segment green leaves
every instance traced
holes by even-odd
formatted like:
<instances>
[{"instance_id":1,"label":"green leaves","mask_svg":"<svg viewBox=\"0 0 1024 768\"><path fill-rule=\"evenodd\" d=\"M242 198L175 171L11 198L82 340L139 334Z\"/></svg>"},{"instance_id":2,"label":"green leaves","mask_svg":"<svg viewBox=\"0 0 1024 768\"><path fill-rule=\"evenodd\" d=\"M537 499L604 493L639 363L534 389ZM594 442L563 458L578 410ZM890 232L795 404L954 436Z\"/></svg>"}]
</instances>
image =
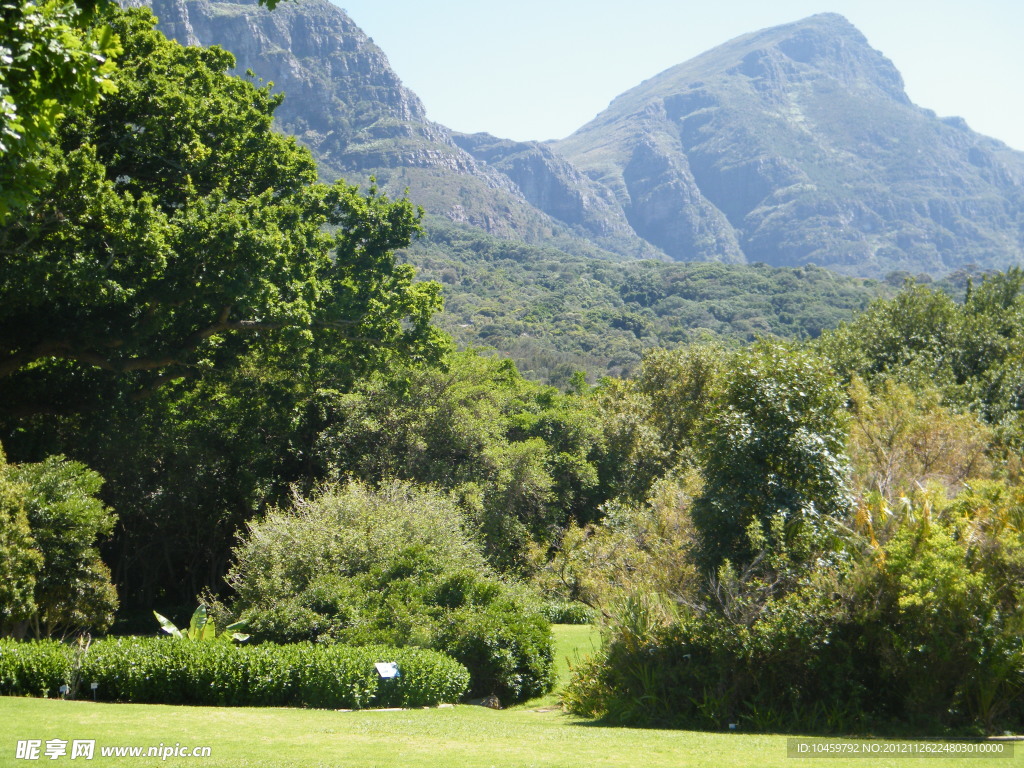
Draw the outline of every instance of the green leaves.
<instances>
[{"instance_id":1,"label":"green leaves","mask_svg":"<svg viewBox=\"0 0 1024 768\"><path fill-rule=\"evenodd\" d=\"M162 630L169 634L176 639L182 639L186 636L168 619L155 611L154 610L154 615L160 624Z\"/></svg>"},{"instance_id":2,"label":"green leaves","mask_svg":"<svg viewBox=\"0 0 1024 768\"><path fill-rule=\"evenodd\" d=\"M78 4L64 0L4 0L0 5L0 225L14 212L24 207L47 180L47 171L33 156L53 134L59 120L70 111L88 104L95 104L102 94L111 94L116 88L113 82L114 59L120 52L119 39L107 25L95 22L94 3Z\"/></svg>"},{"instance_id":3,"label":"green leaves","mask_svg":"<svg viewBox=\"0 0 1024 768\"><path fill-rule=\"evenodd\" d=\"M280 98L228 73L234 58L220 49L185 48L152 30L152 15L138 11L111 12L108 21L124 45L113 93L100 104L83 104L68 113L54 141L36 153L52 179L33 206L14 219L0 237L0 394L7 409L30 412L56 400L72 410L100 388L142 397L172 380L195 377L212 368L235 365L245 351L324 345L352 373L368 372L395 359L431 359L444 342L429 320L441 304L436 286L413 283L412 269L395 263L392 251L407 244L417 229L418 214L407 201L393 202L371 190L366 196L346 184L320 185L310 154L271 130L272 113Z\"/></svg>"},{"instance_id":4,"label":"green leaves","mask_svg":"<svg viewBox=\"0 0 1024 768\"><path fill-rule=\"evenodd\" d=\"M15 623L25 621L33 615L37 608L34 594L38 575L43 563L43 557L33 538L25 507L25 486L13 479L1 446L0 449L0 635L13 631Z\"/></svg>"},{"instance_id":5,"label":"green leaves","mask_svg":"<svg viewBox=\"0 0 1024 768\"><path fill-rule=\"evenodd\" d=\"M704 492L695 505L693 516L701 535L701 545L706 567L717 568L725 558L740 566L751 562L765 542L779 552L787 550L794 561L806 561L826 544L832 521L845 517L850 509L847 463L844 454L845 430L844 395L835 378L821 360L808 352L764 342L735 356L706 442L701 447L706 483ZM765 541L752 542L746 532L754 522L760 527Z\"/></svg>"},{"instance_id":6,"label":"green leaves","mask_svg":"<svg viewBox=\"0 0 1024 768\"><path fill-rule=\"evenodd\" d=\"M168 619L155 611L153 613L160 625L162 630L176 639L194 642L205 642L222 641L230 639L240 642L249 639L249 635L236 631L247 628L246 622L239 621L228 625L222 633L217 634L214 620L208 614L206 606L200 604L191 617L188 631L182 632Z\"/></svg>"},{"instance_id":7,"label":"green leaves","mask_svg":"<svg viewBox=\"0 0 1024 768\"><path fill-rule=\"evenodd\" d=\"M80 679L99 683L96 693L101 700L149 703L237 706L300 706L329 708L422 707L457 701L467 689L469 676L465 668L445 655L429 650L375 646L356 648L339 646L321 647L305 644L279 646L268 644L250 647L218 643L181 643L159 638L119 638L92 643L82 660ZM58 643L20 643L0 639L0 695L56 695L58 687L69 680L72 662L66 646ZM396 662L402 674L393 680L381 680L373 665L380 661Z\"/></svg>"},{"instance_id":8,"label":"green leaves","mask_svg":"<svg viewBox=\"0 0 1024 768\"><path fill-rule=\"evenodd\" d=\"M100 557L97 545L111 533L117 517L97 498L103 479L83 465L56 455L38 463L0 466L0 515L7 511L2 507L4 486L15 493L7 498L22 509L27 529L8 526L7 539L20 530L21 542L9 555L11 569L20 563L33 562L35 569L31 579L32 599L28 611L19 616L8 611L0 631L11 632L10 618L26 621L17 634L23 634L27 631L36 636L61 636L91 628L105 629L112 621L118 602L109 570ZM19 584L13 573L11 584Z\"/></svg>"}]
</instances>

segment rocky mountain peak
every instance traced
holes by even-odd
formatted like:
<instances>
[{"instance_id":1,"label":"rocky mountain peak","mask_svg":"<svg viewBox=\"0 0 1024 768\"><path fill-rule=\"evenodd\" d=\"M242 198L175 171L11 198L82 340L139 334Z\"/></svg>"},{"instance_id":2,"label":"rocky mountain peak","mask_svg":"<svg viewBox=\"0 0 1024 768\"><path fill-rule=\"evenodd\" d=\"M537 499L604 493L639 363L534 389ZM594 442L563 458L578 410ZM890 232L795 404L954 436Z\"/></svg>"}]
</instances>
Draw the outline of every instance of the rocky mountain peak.
<instances>
[{"instance_id":1,"label":"rocky mountain peak","mask_svg":"<svg viewBox=\"0 0 1024 768\"><path fill-rule=\"evenodd\" d=\"M682 260L748 260L783 266L815 263L862 276L907 269L940 274L968 263L997 267L1022 259L1022 190L1012 182L1024 168L1024 156L971 131L960 121L943 120L909 102L896 67L841 15L823 14L739 37L653 77L615 99L603 113L553 148L594 180L614 189L636 232L674 258Z\"/></svg>"},{"instance_id":2,"label":"rocky mountain peak","mask_svg":"<svg viewBox=\"0 0 1024 768\"><path fill-rule=\"evenodd\" d=\"M775 28L754 36L754 41L764 38L763 45L743 55L740 71L753 78L777 73L776 66L792 79L799 81L815 76L824 76L835 80L848 88L874 87L900 103L909 103L901 76L891 61L870 46L863 34L840 14L827 13L813 16L796 23ZM775 66L764 66L769 61Z\"/></svg>"},{"instance_id":3,"label":"rocky mountain peak","mask_svg":"<svg viewBox=\"0 0 1024 768\"><path fill-rule=\"evenodd\" d=\"M685 261L762 262L776 266L821 265L859 276L883 276L892 271L945 273L968 264L997 269L1024 260L1024 155L972 131L961 119L942 118L909 102L898 69L843 16L827 13L741 36L663 72L619 96L596 118L560 142L510 142L485 134L461 135L428 120L422 103L393 73L384 54L341 9L326 0L288 0L269 13L254 0L123 0L151 5L160 18L160 29L183 42L222 46L236 55L240 72L248 69L286 95L276 114L278 126L312 148L326 179L342 176L358 184L373 176L388 194L408 196L431 213L502 236L592 252L595 247L627 257L650 256Z\"/></svg>"}]
</instances>

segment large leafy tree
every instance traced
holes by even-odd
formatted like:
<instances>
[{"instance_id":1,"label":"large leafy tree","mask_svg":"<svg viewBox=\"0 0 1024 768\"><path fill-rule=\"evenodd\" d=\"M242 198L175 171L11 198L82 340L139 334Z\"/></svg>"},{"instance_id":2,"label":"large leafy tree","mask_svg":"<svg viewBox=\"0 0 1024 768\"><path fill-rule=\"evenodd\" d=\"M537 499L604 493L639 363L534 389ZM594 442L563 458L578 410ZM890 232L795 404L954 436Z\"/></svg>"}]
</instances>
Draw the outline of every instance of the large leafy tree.
<instances>
[{"instance_id":1,"label":"large leafy tree","mask_svg":"<svg viewBox=\"0 0 1024 768\"><path fill-rule=\"evenodd\" d=\"M118 511L119 521L107 551L121 594L134 603L171 592L174 599L191 600L199 587L217 584L236 528L298 482L309 486L324 474L308 448L324 425L323 392L343 392L373 371L435 358L448 344L429 322L441 299L434 283L414 283L412 267L395 263L392 250L407 244L418 228L418 214L410 204L344 185L319 185L310 154L271 130L272 113L280 98L228 73L234 61L224 50L181 47L154 31L148 11L115 12L105 19L124 47L113 79L117 90L98 103L69 109L53 140L35 154L52 182L0 229L0 428L13 459L27 463L58 453L87 464L106 478L102 499Z\"/></svg>"},{"instance_id":2,"label":"large leafy tree","mask_svg":"<svg viewBox=\"0 0 1024 768\"><path fill-rule=\"evenodd\" d=\"M428 353L439 337L428 321L440 300L433 284L413 284L411 267L396 265L391 250L408 243L418 224L413 206L344 186L318 185L311 155L270 129L278 97L228 73L235 61L225 50L181 47L152 29L153 17L145 11L115 12L108 21L124 46L114 81L117 91L99 103L68 112L55 141L37 155L52 181L21 214L11 219L0 235L0 402L15 413L87 406L117 390L140 396L168 382L234 361L255 346L272 351L325 342L354 369L370 368L396 353Z\"/></svg>"}]
</instances>

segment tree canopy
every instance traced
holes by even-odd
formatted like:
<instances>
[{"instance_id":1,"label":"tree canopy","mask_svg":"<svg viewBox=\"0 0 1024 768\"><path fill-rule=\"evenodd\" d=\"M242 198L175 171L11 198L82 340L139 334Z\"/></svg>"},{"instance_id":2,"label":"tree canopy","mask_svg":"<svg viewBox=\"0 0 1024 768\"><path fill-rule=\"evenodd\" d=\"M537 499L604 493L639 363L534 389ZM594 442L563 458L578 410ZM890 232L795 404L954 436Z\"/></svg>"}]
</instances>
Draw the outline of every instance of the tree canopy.
<instances>
[{"instance_id":1,"label":"tree canopy","mask_svg":"<svg viewBox=\"0 0 1024 768\"><path fill-rule=\"evenodd\" d=\"M318 183L310 154L271 130L272 113L281 98L227 73L235 60L223 50L179 46L153 30L149 11L112 12L108 22L123 44L123 54L111 81L117 90L100 101L69 109L55 136L36 156L51 181L0 233L0 389L7 409L33 412L56 402L79 408L114 386L141 395L163 384L236 359L253 346L285 348L329 338L330 349L357 368L368 368L394 353L425 354L442 338L428 321L441 302L434 284L413 284L411 267L395 264L391 251L407 244L417 230L417 211L406 201L390 201L372 189L365 195L341 183L331 186Z\"/></svg>"},{"instance_id":2,"label":"tree canopy","mask_svg":"<svg viewBox=\"0 0 1024 768\"><path fill-rule=\"evenodd\" d=\"M43 170L31 157L50 137L67 110L96 102L100 95L112 91L113 58L119 51L118 39L108 26L93 24L97 9L105 0L50 0L42 2L31 0L2 0L0 16L0 224L15 209L27 203L45 178Z\"/></svg>"}]
</instances>

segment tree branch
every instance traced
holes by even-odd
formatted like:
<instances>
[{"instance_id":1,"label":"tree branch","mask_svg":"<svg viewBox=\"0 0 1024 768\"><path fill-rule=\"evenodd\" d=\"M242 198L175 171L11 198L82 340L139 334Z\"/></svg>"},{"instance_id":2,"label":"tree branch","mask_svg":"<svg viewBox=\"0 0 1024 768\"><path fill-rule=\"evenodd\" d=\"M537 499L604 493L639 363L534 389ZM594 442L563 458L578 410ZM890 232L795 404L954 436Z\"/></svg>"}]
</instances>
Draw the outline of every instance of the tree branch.
<instances>
[{"instance_id":1,"label":"tree branch","mask_svg":"<svg viewBox=\"0 0 1024 768\"><path fill-rule=\"evenodd\" d=\"M111 338L85 348L67 339L52 339L40 341L30 348L14 352L0 362L0 379L13 375L33 362L47 358L70 360L103 370L118 373L155 370L172 366L186 365L188 356L209 338L228 333L251 333L265 331L279 331L289 326L287 322L250 320L229 320L233 305L226 305L219 310L216 318L210 325L195 331L185 338L176 350L160 356L143 356L121 360L96 350L96 346L116 349L125 345L125 338ZM336 320L332 321L313 321L313 327L344 331L360 325L360 320ZM383 339L361 336L349 336L346 340L364 343L382 343ZM169 377L168 381L180 376L176 374ZM154 310L150 306L147 315Z\"/></svg>"}]
</instances>

